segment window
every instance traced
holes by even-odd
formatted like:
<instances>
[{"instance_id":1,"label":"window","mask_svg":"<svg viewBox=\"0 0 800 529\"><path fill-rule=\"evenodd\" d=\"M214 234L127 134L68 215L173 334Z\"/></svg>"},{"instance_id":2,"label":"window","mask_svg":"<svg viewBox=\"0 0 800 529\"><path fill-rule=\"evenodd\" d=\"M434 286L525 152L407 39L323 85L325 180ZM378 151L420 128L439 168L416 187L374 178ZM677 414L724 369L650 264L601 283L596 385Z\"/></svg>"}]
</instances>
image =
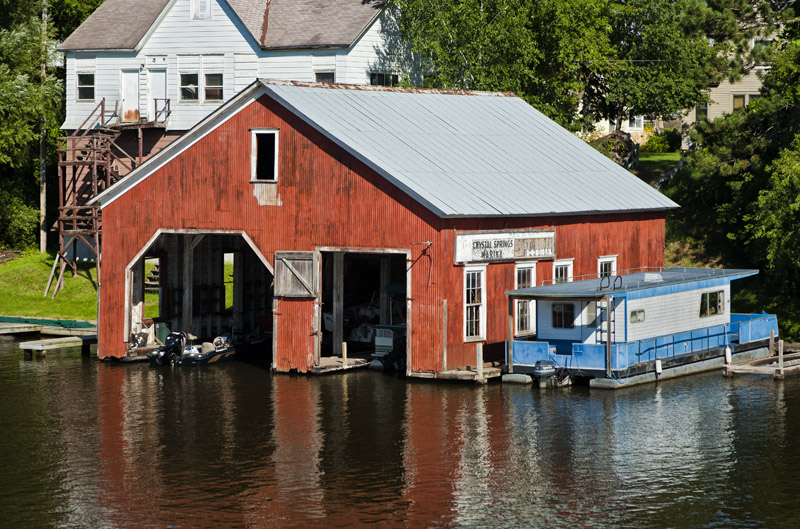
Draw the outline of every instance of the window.
<instances>
[{"instance_id":1,"label":"window","mask_svg":"<svg viewBox=\"0 0 800 529\"><path fill-rule=\"evenodd\" d=\"M211 4L212 0L192 0L191 11L191 15L193 19L206 19L211 17Z\"/></svg>"},{"instance_id":2,"label":"window","mask_svg":"<svg viewBox=\"0 0 800 529\"><path fill-rule=\"evenodd\" d=\"M615 276L617 272L617 256L600 256L598 259L598 277L602 278L607 277Z\"/></svg>"},{"instance_id":3,"label":"window","mask_svg":"<svg viewBox=\"0 0 800 529\"><path fill-rule=\"evenodd\" d=\"M77 73L77 100L89 100L94 101L95 97L95 75L92 73Z\"/></svg>"},{"instance_id":4,"label":"window","mask_svg":"<svg viewBox=\"0 0 800 529\"><path fill-rule=\"evenodd\" d=\"M629 117L628 130L643 130L644 126L644 116L640 115L635 115L631 114Z\"/></svg>"},{"instance_id":5,"label":"window","mask_svg":"<svg viewBox=\"0 0 800 529\"><path fill-rule=\"evenodd\" d=\"M199 99L199 74L195 73L182 73L180 76L180 101L195 101Z\"/></svg>"},{"instance_id":6,"label":"window","mask_svg":"<svg viewBox=\"0 0 800 529\"><path fill-rule=\"evenodd\" d=\"M554 261L553 275L554 283L558 283L571 282L573 278L573 262L572 258L567 260L560 260Z\"/></svg>"},{"instance_id":7,"label":"window","mask_svg":"<svg viewBox=\"0 0 800 529\"><path fill-rule=\"evenodd\" d=\"M696 121L708 121L708 103L707 102L696 105Z\"/></svg>"},{"instance_id":8,"label":"window","mask_svg":"<svg viewBox=\"0 0 800 529\"><path fill-rule=\"evenodd\" d=\"M221 101L223 98L223 73L206 73L205 77L204 96L205 100Z\"/></svg>"},{"instance_id":9,"label":"window","mask_svg":"<svg viewBox=\"0 0 800 529\"><path fill-rule=\"evenodd\" d=\"M735 94L731 97L733 97L733 110L744 108L746 105L746 95L742 94Z\"/></svg>"},{"instance_id":10,"label":"window","mask_svg":"<svg viewBox=\"0 0 800 529\"><path fill-rule=\"evenodd\" d=\"M552 327L555 329L570 329L574 328L575 310L573 303L553 303L552 308Z\"/></svg>"},{"instance_id":11,"label":"window","mask_svg":"<svg viewBox=\"0 0 800 529\"><path fill-rule=\"evenodd\" d=\"M644 322L645 320L645 311L643 310L634 310L630 312L630 323L637 323Z\"/></svg>"},{"instance_id":12,"label":"window","mask_svg":"<svg viewBox=\"0 0 800 529\"><path fill-rule=\"evenodd\" d=\"M700 313L700 318L724 313L724 291L716 291L714 292L703 293L701 296Z\"/></svg>"},{"instance_id":13,"label":"window","mask_svg":"<svg viewBox=\"0 0 800 529\"><path fill-rule=\"evenodd\" d=\"M251 182L277 182L278 176L278 158L277 154L278 146L278 129L263 129L259 130L253 129L251 140Z\"/></svg>"},{"instance_id":14,"label":"window","mask_svg":"<svg viewBox=\"0 0 800 529\"><path fill-rule=\"evenodd\" d=\"M332 71L328 72L315 72L315 81L319 83L328 83L332 84L335 83L335 72Z\"/></svg>"},{"instance_id":15,"label":"window","mask_svg":"<svg viewBox=\"0 0 800 529\"><path fill-rule=\"evenodd\" d=\"M397 86L399 83L399 78L398 74L387 73L379 72L370 72L370 84L378 86Z\"/></svg>"},{"instance_id":16,"label":"window","mask_svg":"<svg viewBox=\"0 0 800 529\"><path fill-rule=\"evenodd\" d=\"M464 273L464 336L466 341L471 341L483 339L485 335L485 326L486 328L485 315L486 306L485 299L485 267L467 267Z\"/></svg>"},{"instance_id":17,"label":"window","mask_svg":"<svg viewBox=\"0 0 800 529\"><path fill-rule=\"evenodd\" d=\"M516 300L516 327L517 335L523 335L533 333L535 329L534 323L535 305L532 300ZM515 272L515 288L526 288L535 286L535 270L536 262L520 264L516 265Z\"/></svg>"}]
</instances>

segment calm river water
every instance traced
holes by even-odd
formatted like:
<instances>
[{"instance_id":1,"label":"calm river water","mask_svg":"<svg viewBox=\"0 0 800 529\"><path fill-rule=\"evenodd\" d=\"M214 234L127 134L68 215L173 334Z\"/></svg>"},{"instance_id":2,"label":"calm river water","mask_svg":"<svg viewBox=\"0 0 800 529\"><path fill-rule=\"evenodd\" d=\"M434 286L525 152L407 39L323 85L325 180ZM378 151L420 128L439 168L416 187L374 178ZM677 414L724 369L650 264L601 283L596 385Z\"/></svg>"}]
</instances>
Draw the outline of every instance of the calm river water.
<instances>
[{"instance_id":1,"label":"calm river water","mask_svg":"<svg viewBox=\"0 0 800 529\"><path fill-rule=\"evenodd\" d=\"M172 527L800 527L800 381L749 377L729 381L714 373L614 392L574 388L542 391L528 387L496 384L480 387L410 381L369 371L324 377L276 376L263 367L237 362L203 368L166 368L102 363L74 352L50 355L46 360L24 361L16 343L0 343L0 527Z\"/></svg>"}]
</instances>

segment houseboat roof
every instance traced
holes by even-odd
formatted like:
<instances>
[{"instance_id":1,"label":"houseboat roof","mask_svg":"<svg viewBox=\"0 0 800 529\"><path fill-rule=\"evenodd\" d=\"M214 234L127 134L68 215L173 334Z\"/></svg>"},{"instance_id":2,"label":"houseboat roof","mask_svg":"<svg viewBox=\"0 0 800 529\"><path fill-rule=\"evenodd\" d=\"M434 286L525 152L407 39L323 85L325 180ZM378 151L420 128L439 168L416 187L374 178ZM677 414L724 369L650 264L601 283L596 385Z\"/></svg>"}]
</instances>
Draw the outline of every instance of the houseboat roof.
<instances>
[{"instance_id":1,"label":"houseboat roof","mask_svg":"<svg viewBox=\"0 0 800 529\"><path fill-rule=\"evenodd\" d=\"M372 23L386 5L386 0L227 0L227 4L244 25L256 43L264 49L281 49L346 48L352 45ZM139 50L150 31L176 0L105 0L59 47L59 51L100 50Z\"/></svg>"},{"instance_id":2,"label":"houseboat roof","mask_svg":"<svg viewBox=\"0 0 800 529\"><path fill-rule=\"evenodd\" d=\"M678 205L512 94L289 82L258 80L95 200L105 206L248 104L266 94L440 217L540 216L658 211L674 208Z\"/></svg>"},{"instance_id":3,"label":"houseboat roof","mask_svg":"<svg viewBox=\"0 0 800 529\"><path fill-rule=\"evenodd\" d=\"M506 295L516 298L525 298L545 300L599 300L609 295L618 296L632 292L653 289L663 289L664 294L680 290L717 286L720 282L728 283L732 280L757 275L759 270L749 269L674 268L669 268L664 270L649 272L639 272L600 279L595 278L506 291ZM680 285L689 288L679 288Z\"/></svg>"}]
</instances>

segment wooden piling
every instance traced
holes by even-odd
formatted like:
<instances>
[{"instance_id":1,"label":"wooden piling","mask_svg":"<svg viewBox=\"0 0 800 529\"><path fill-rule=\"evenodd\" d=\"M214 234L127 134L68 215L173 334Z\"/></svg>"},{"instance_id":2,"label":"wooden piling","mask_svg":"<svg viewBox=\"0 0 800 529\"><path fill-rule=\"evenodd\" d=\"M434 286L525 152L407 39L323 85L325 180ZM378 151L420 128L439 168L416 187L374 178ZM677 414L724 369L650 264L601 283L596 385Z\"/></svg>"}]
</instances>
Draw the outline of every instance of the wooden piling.
<instances>
[{"instance_id":1,"label":"wooden piling","mask_svg":"<svg viewBox=\"0 0 800 529\"><path fill-rule=\"evenodd\" d=\"M483 363L483 343L480 342L476 344L476 365L477 379L480 381L484 380Z\"/></svg>"},{"instance_id":2,"label":"wooden piling","mask_svg":"<svg viewBox=\"0 0 800 529\"><path fill-rule=\"evenodd\" d=\"M342 356L342 363L343 367L347 367L347 342L342 342L341 348Z\"/></svg>"},{"instance_id":3,"label":"wooden piling","mask_svg":"<svg viewBox=\"0 0 800 529\"><path fill-rule=\"evenodd\" d=\"M784 375L784 355L783 357L784 347L783 348L784 343L783 340L779 340L778 345L778 357L779 355L778 363L779 367L778 368L778 374L782 379Z\"/></svg>"},{"instance_id":4,"label":"wooden piling","mask_svg":"<svg viewBox=\"0 0 800 529\"><path fill-rule=\"evenodd\" d=\"M770 330L769 343L768 348L769 346L769 356L773 356L774 354L774 339L775 333L774 335L774 330Z\"/></svg>"}]
</instances>

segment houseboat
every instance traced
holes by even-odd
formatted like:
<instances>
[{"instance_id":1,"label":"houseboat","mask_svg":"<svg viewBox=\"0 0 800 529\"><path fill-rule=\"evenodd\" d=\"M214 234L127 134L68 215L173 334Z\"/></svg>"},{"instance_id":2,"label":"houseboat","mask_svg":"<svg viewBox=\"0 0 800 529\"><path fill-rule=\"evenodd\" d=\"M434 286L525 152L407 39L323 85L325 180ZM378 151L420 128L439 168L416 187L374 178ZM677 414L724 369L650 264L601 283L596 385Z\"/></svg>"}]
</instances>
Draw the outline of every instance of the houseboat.
<instances>
[{"instance_id":1,"label":"houseboat","mask_svg":"<svg viewBox=\"0 0 800 529\"><path fill-rule=\"evenodd\" d=\"M510 301L510 329L516 334L509 337L505 369L508 373L537 375L537 365L555 364L556 377L588 380L591 387L614 388L718 368L725 364L768 356L770 335L778 336L777 316L768 314L731 314L730 281L756 275L758 270L726 269L669 268L664 270L639 272L622 275L600 274L595 278L576 281L563 280L540 286L507 291ZM536 324L532 334L520 337L514 319L534 311Z\"/></svg>"}]
</instances>

